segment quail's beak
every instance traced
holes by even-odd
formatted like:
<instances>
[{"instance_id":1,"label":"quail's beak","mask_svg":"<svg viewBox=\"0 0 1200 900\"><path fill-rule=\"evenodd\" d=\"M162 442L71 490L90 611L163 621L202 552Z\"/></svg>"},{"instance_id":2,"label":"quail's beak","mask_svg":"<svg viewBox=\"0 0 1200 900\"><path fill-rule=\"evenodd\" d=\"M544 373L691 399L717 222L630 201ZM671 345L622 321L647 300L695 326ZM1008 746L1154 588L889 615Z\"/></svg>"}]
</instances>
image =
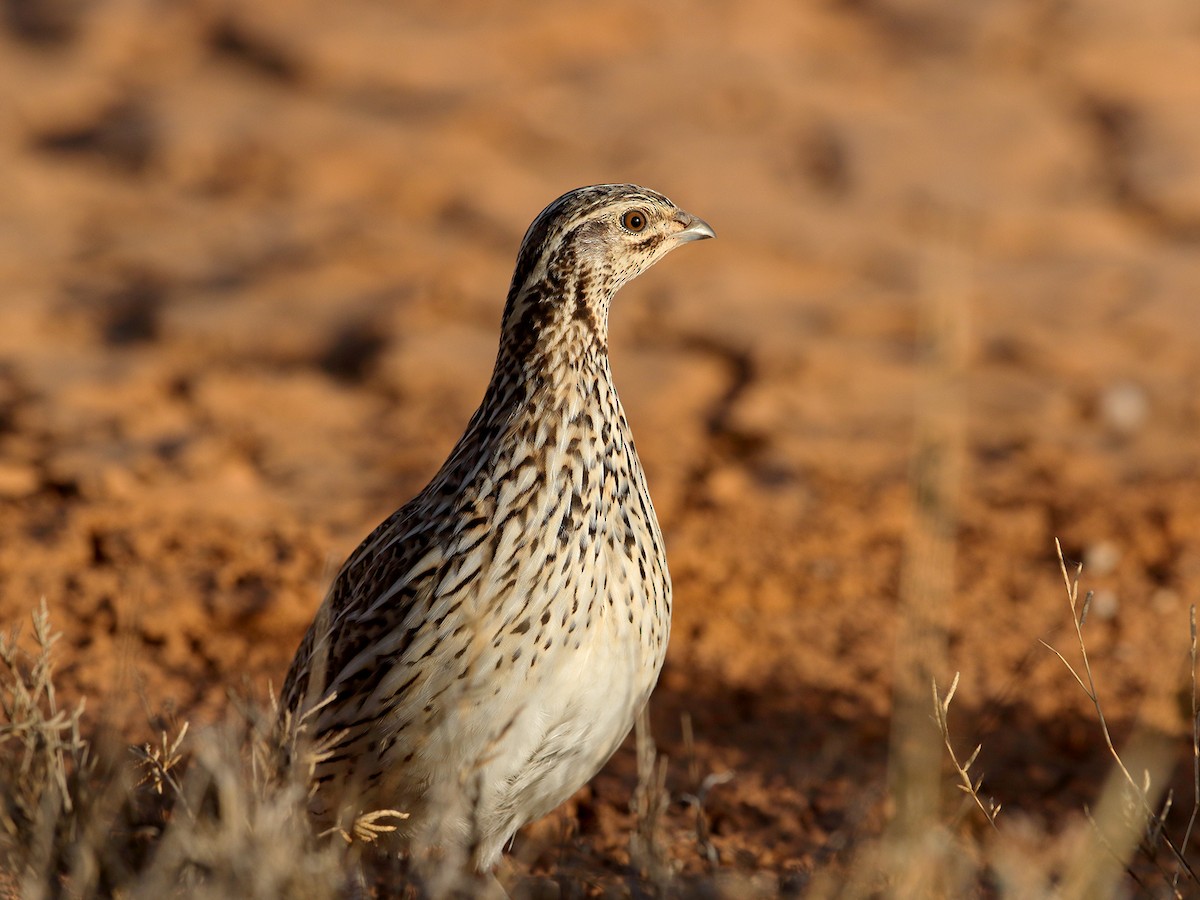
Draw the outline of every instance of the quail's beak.
<instances>
[{"instance_id":1,"label":"quail's beak","mask_svg":"<svg viewBox=\"0 0 1200 900\"><path fill-rule=\"evenodd\" d=\"M715 232L706 222L688 213L681 211L676 218L684 225L683 229L675 234L675 238L679 243L694 241L709 238L715 238Z\"/></svg>"}]
</instances>

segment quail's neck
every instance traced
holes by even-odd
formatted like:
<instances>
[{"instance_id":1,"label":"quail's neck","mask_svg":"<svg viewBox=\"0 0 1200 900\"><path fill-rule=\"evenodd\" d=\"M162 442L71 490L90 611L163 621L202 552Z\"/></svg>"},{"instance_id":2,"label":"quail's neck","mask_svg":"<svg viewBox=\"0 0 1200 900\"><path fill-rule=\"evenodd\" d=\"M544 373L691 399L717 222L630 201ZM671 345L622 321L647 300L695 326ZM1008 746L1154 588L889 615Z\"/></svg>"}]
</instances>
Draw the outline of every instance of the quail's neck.
<instances>
[{"instance_id":1,"label":"quail's neck","mask_svg":"<svg viewBox=\"0 0 1200 900\"><path fill-rule=\"evenodd\" d=\"M538 410L547 415L556 408L586 406L608 397L612 390L612 377L607 348L602 336L586 323L571 321L544 328L535 344L518 349L502 343L485 401L500 407L508 407L509 414L521 409Z\"/></svg>"},{"instance_id":2,"label":"quail's neck","mask_svg":"<svg viewBox=\"0 0 1200 900\"><path fill-rule=\"evenodd\" d=\"M501 355L510 354L530 369L574 363L596 353L607 354L608 314L611 299L619 286L613 279L611 272L564 249L544 266L536 269L523 284L513 283L509 291L502 322Z\"/></svg>"}]
</instances>

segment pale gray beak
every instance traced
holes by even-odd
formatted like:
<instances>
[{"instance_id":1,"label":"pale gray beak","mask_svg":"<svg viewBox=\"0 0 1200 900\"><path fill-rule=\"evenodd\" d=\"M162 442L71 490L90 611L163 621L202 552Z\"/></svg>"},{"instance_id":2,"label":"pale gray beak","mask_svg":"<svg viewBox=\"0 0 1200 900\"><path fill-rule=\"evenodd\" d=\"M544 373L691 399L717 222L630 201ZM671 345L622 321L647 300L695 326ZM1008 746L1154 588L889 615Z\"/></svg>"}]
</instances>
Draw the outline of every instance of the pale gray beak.
<instances>
[{"instance_id":1,"label":"pale gray beak","mask_svg":"<svg viewBox=\"0 0 1200 900\"><path fill-rule=\"evenodd\" d=\"M690 214L682 212L677 218L685 225L684 229L675 234L675 239L681 243L716 237L715 232L706 222Z\"/></svg>"}]
</instances>

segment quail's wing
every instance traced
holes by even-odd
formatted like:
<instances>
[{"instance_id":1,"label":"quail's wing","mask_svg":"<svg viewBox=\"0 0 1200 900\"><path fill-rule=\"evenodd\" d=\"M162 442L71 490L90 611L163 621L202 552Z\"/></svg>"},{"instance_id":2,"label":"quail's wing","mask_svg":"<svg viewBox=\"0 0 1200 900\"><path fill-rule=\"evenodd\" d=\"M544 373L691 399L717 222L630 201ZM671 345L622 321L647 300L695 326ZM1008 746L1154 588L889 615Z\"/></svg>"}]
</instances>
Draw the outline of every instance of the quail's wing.
<instances>
[{"instance_id":1,"label":"quail's wing","mask_svg":"<svg viewBox=\"0 0 1200 900\"><path fill-rule=\"evenodd\" d=\"M399 658L415 636L414 625L405 626L431 597L442 561L438 535L415 509L417 497L378 526L351 555L337 575L315 619L301 643L281 691L285 709L309 709L335 691L341 698L369 687L361 683L377 667L370 664L381 657Z\"/></svg>"}]
</instances>

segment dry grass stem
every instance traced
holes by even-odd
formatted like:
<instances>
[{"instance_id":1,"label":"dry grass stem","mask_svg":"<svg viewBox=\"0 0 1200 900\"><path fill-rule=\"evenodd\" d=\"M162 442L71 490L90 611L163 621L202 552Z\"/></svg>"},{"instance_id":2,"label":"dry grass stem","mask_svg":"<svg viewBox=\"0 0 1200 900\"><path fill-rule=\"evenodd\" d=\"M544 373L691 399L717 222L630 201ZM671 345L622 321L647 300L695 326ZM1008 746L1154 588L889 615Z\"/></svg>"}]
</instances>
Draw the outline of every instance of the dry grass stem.
<instances>
[{"instance_id":1,"label":"dry grass stem","mask_svg":"<svg viewBox=\"0 0 1200 900\"><path fill-rule=\"evenodd\" d=\"M20 647L20 628L15 628L6 636L0 634L0 702L5 718L0 725L0 750L4 751L3 781L5 793L0 822L6 843L5 854L29 841L33 830L48 817L58 818L73 813L76 802L71 790L71 780L89 769L89 744L81 737L80 722L86 706L82 700L71 710L59 710L53 682L55 646L62 635L52 631L44 598L32 615L34 651L29 653Z\"/></svg>"},{"instance_id":2,"label":"dry grass stem","mask_svg":"<svg viewBox=\"0 0 1200 900\"><path fill-rule=\"evenodd\" d=\"M1196 605L1192 605L1189 610L1190 630L1190 720L1192 740L1192 762L1193 804L1180 846L1185 852L1190 845L1194 829L1200 809L1200 695L1197 688L1197 670L1198 666ZM1176 872L1172 879L1172 887L1177 889L1182 872Z\"/></svg>"},{"instance_id":3,"label":"dry grass stem","mask_svg":"<svg viewBox=\"0 0 1200 900\"><path fill-rule=\"evenodd\" d=\"M695 811L695 830L697 846L701 857L705 859L711 872L720 865L719 853L712 841L705 804L710 793L714 788L732 781L735 774L729 770L718 773L710 773L701 779L699 766L695 751L695 739L691 716L684 712L681 718L681 726L690 783L696 786L694 792L685 792L679 797Z\"/></svg>"},{"instance_id":4,"label":"dry grass stem","mask_svg":"<svg viewBox=\"0 0 1200 900\"><path fill-rule=\"evenodd\" d=\"M960 762L955 751L950 737L948 721L948 711L959 682L960 673L956 672L944 698L940 696L936 680L932 682L933 699L936 721L951 761L960 779L958 787L972 799L994 829L997 825L996 821L1002 806L989 797L985 802L979 792L983 779L982 774L973 779L969 771L980 753L982 745L977 745L965 762Z\"/></svg>"},{"instance_id":5,"label":"dry grass stem","mask_svg":"<svg viewBox=\"0 0 1200 900\"><path fill-rule=\"evenodd\" d=\"M670 802L666 786L667 758L658 755L649 724L648 710L644 707L638 714L635 726L638 780L631 803L635 818L635 830L630 836L630 854L633 865L644 873L648 880L664 894L671 883L674 873L669 853L665 844L663 829L664 817Z\"/></svg>"},{"instance_id":6,"label":"dry grass stem","mask_svg":"<svg viewBox=\"0 0 1200 900\"><path fill-rule=\"evenodd\" d=\"M928 231L921 267L918 336L920 380L915 399L914 441L910 477L912 521L905 540L895 652L894 693L888 761L888 790L895 809L888 826L889 858L911 869L910 881L932 883L938 876L925 849L930 830L936 825L940 800L940 738L928 719L927 692L930 679L941 669L946 653L947 618L954 593L957 527L965 462L966 421L962 392L968 340L967 335L973 276L962 216L949 209L930 207L924 224Z\"/></svg>"},{"instance_id":7,"label":"dry grass stem","mask_svg":"<svg viewBox=\"0 0 1200 900\"><path fill-rule=\"evenodd\" d=\"M1125 829L1144 836L1147 844L1142 847L1148 858L1158 865L1152 848L1159 842L1171 853L1178 868L1170 880L1176 886L1181 875L1195 886L1200 886L1200 877L1181 849L1166 832L1165 823L1171 800L1168 793L1162 809L1156 809L1157 801L1152 799L1158 791L1157 783L1169 770L1169 763L1150 753L1144 764L1136 767L1143 773L1140 783L1133 775L1115 746L1101 703L1083 633L1091 598L1090 591L1079 604L1079 590L1083 563L1068 567L1060 542L1056 537L1055 547L1068 598L1082 670L1071 664L1061 652L1044 641L1040 642L1061 661L1087 697L1096 713L1105 745L1123 784L1136 809L1121 812ZM1127 848L1121 846L1124 836L1115 834L1111 823L1117 818L1118 800L1112 800L1106 805L1102 800L1100 810L1107 810L1106 815L1097 814L1092 820L1098 824L1093 830L1098 839L1128 871L1127 861L1137 844L1136 838ZM1195 681L1195 633L1193 612L1192 677L1194 710L1196 706ZM1083 896L1096 883L1093 875L1080 875L1078 879L1089 879ZM1193 714L1193 754L1197 753L1196 718Z\"/></svg>"},{"instance_id":8,"label":"dry grass stem","mask_svg":"<svg viewBox=\"0 0 1200 900\"><path fill-rule=\"evenodd\" d=\"M179 729L174 740L170 740L166 731L161 731L158 746L148 742L138 747L134 747L130 750L143 766L145 773L139 785L152 784L156 793L162 796L165 786L169 786L182 800L182 792L173 772L184 760L184 754L180 751L190 723L185 721Z\"/></svg>"}]
</instances>

